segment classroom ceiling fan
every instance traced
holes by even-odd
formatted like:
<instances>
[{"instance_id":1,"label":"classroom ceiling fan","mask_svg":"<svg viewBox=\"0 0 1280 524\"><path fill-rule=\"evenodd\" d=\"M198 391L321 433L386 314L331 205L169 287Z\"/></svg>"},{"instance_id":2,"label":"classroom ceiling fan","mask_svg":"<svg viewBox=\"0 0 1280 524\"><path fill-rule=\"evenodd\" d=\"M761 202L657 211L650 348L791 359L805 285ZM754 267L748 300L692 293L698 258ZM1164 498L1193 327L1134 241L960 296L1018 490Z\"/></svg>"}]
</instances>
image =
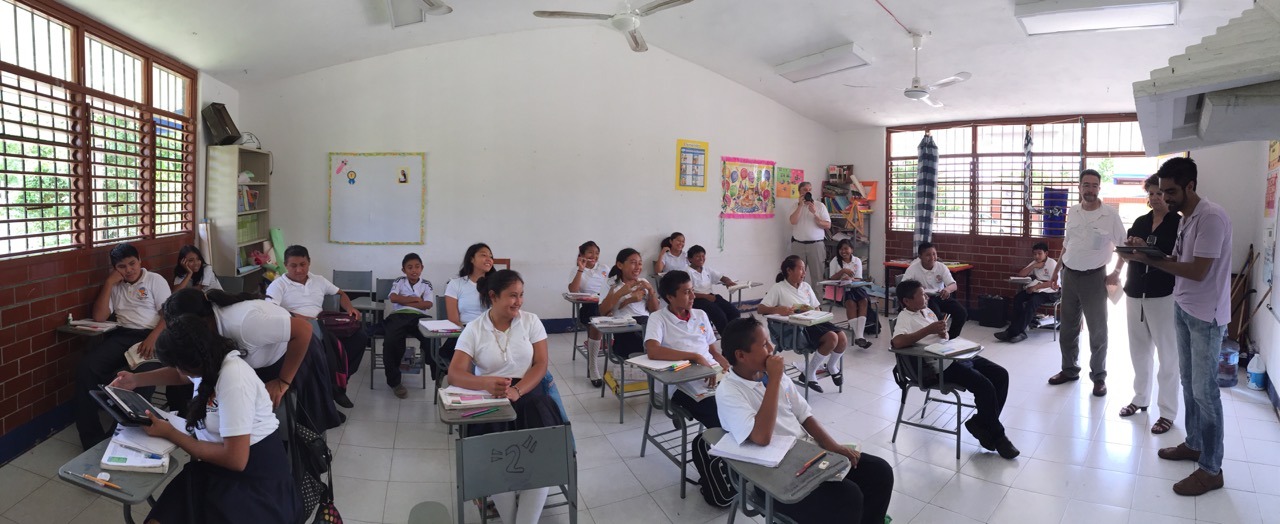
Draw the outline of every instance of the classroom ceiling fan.
<instances>
[{"instance_id":1,"label":"classroom ceiling fan","mask_svg":"<svg viewBox=\"0 0 1280 524\"><path fill-rule=\"evenodd\" d=\"M928 85L922 85L918 70L918 55L922 45L923 35L912 33L912 37L915 60L915 73L910 86L903 91L904 96L910 99L917 100L936 108L944 107L942 103L930 98L930 93L935 90L953 85L971 79L971 74L967 72L959 72L952 76L944 78Z\"/></svg>"},{"instance_id":2,"label":"classroom ceiling fan","mask_svg":"<svg viewBox=\"0 0 1280 524\"><path fill-rule=\"evenodd\" d=\"M640 18L659 11L689 3L694 0L656 0L638 8L632 8L629 0L625 5L622 11L614 14L608 14L560 11L534 11L534 16L542 18L554 18L595 20L608 21L614 28L623 33L631 49L636 52L645 52L648 48L638 29L640 25Z\"/></svg>"}]
</instances>

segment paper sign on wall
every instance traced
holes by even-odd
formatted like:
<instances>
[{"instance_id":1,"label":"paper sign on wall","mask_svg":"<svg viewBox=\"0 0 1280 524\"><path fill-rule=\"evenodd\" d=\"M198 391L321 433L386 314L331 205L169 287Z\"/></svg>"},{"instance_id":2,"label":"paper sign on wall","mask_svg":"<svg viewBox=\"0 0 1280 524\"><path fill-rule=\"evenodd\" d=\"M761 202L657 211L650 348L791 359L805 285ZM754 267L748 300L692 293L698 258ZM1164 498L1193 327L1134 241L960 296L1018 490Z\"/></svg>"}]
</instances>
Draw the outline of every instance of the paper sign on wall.
<instances>
[{"instance_id":1,"label":"paper sign on wall","mask_svg":"<svg viewBox=\"0 0 1280 524\"><path fill-rule=\"evenodd\" d=\"M706 191L706 157L708 149L708 143L695 140L677 139L677 156L676 189L686 191Z\"/></svg>"},{"instance_id":2,"label":"paper sign on wall","mask_svg":"<svg viewBox=\"0 0 1280 524\"><path fill-rule=\"evenodd\" d=\"M804 172L800 169L794 169L782 167L778 167L776 170L774 198L781 199L790 199L798 196L798 185L804 181Z\"/></svg>"}]
</instances>

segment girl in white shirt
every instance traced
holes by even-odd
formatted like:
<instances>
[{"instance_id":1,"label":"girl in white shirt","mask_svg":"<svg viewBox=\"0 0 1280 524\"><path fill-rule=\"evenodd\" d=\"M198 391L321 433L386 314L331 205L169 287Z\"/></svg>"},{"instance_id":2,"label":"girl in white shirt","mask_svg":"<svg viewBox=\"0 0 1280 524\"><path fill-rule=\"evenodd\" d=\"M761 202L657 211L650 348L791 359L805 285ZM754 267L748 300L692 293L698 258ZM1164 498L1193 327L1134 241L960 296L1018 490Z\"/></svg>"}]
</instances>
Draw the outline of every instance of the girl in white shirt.
<instances>
[{"instance_id":1,"label":"girl in white shirt","mask_svg":"<svg viewBox=\"0 0 1280 524\"><path fill-rule=\"evenodd\" d=\"M789 315L819 308L820 303L809 283L805 281L806 269L804 261L798 255L790 255L781 263L781 272L777 275L775 285L769 289L757 310L763 315ZM805 379L807 387L820 393L824 391L816 380L817 369L824 368L837 386L842 385L843 380L841 364L841 357L847 346L847 340L842 330L829 322L804 327L804 331L810 344L816 345L818 354L810 365Z\"/></svg>"},{"instance_id":2,"label":"girl in white shirt","mask_svg":"<svg viewBox=\"0 0 1280 524\"><path fill-rule=\"evenodd\" d=\"M519 274L511 270L501 270L483 278L479 283L484 304L490 308L466 326L460 335L449 369L450 383L463 388L486 391L495 396L504 396L511 400L518 417L512 422L471 425L468 429L471 436L507 431L564 425L565 421L559 408L544 386L544 378L548 370L547 334L537 315L521 310L524 297L524 284ZM493 495L493 500L503 521L518 524L532 524L538 521L548 493L548 487ZM520 498L518 508L516 502L517 494Z\"/></svg>"},{"instance_id":3,"label":"girl in white shirt","mask_svg":"<svg viewBox=\"0 0 1280 524\"><path fill-rule=\"evenodd\" d=\"M173 291L187 287L194 287L201 290L210 289L223 289L212 268L205 260L200 250L195 245L184 245L178 253L178 261L174 269Z\"/></svg>"},{"instance_id":4,"label":"girl in white shirt","mask_svg":"<svg viewBox=\"0 0 1280 524\"><path fill-rule=\"evenodd\" d=\"M457 277L447 281L445 293L446 318L458 326L465 326L484 313L483 298L477 284L481 278L494 272L492 250L485 243L475 243L467 248ZM440 352L444 362L451 362L458 339L450 338L441 345Z\"/></svg>"},{"instance_id":5,"label":"girl in white shirt","mask_svg":"<svg viewBox=\"0 0 1280 524\"><path fill-rule=\"evenodd\" d=\"M313 336L311 324L304 318L291 316L284 308L250 294L232 295L220 290L211 290L205 293L187 287L174 293L161 307L166 322L184 315L195 315L206 322L209 330L233 341L245 353L244 360L265 384L273 406L278 405L287 391L296 390L299 408L306 412L315 430L319 432L339 426L345 417L337 411L333 397L331 374L321 342ZM176 329L168 325L165 331ZM180 331L175 336L184 336Z\"/></svg>"},{"instance_id":6,"label":"girl in white shirt","mask_svg":"<svg viewBox=\"0 0 1280 524\"><path fill-rule=\"evenodd\" d=\"M673 232L671 235L663 239L660 244L660 253L658 258L654 262L655 274L662 274L668 271L675 270L685 270L688 266L688 262L683 252L685 244L685 238L683 234L679 232Z\"/></svg>"},{"instance_id":7,"label":"girl in white shirt","mask_svg":"<svg viewBox=\"0 0 1280 524\"><path fill-rule=\"evenodd\" d=\"M601 314L617 317L631 317L636 319L638 323L644 324L649 314L659 309L658 295L650 282L640 277L643 265L641 256L638 251L632 248L625 248L618 253L615 263L609 274L610 279L600 295L600 310ZM640 333L621 333L614 335L612 352L625 358L634 353L644 352L643 341Z\"/></svg>"},{"instance_id":8,"label":"girl in white shirt","mask_svg":"<svg viewBox=\"0 0 1280 524\"><path fill-rule=\"evenodd\" d=\"M210 329L206 321L195 315L183 315L170 320L157 342L156 355L166 368L143 374L120 372L113 385L127 389L161 385L195 384L195 396L184 409L185 419L166 421L149 412L152 424L142 428L147 434L171 441L193 458L165 489L146 518L147 523L189 523L296 522L302 509L283 442L275 432L279 423L272 409L272 401L263 383L243 359L243 354L235 342Z\"/></svg>"},{"instance_id":9,"label":"girl in white shirt","mask_svg":"<svg viewBox=\"0 0 1280 524\"><path fill-rule=\"evenodd\" d=\"M588 241L579 246L577 261L568 286L569 293L587 293L598 295L604 287L608 277L606 269L598 265L600 250L596 242ZM594 387L600 387L599 351L602 334L589 323L592 317L600 316L599 303L582 303L579 308L578 321L588 328L588 337L586 343L588 366L588 377Z\"/></svg>"},{"instance_id":10,"label":"girl in white shirt","mask_svg":"<svg viewBox=\"0 0 1280 524\"><path fill-rule=\"evenodd\" d=\"M867 320L868 296L863 287L848 287L843 289L843 296L842 300L855 339L853 343L863 348L871 347L871 343L864 338L864 332ZM837 254L829 263L829 278L834 280L861 281L863 274L862 260L853 256L853 244L847 239L839 241L836 248Z\"/></svg>"}]
</instances>

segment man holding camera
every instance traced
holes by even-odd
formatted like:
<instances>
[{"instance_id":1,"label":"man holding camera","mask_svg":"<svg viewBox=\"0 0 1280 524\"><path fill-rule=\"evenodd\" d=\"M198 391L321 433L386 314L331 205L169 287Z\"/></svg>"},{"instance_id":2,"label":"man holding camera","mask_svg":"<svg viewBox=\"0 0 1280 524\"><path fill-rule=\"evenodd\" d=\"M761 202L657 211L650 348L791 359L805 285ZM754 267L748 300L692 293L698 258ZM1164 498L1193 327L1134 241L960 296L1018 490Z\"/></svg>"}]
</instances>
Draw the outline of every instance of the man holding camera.
<instances>
[{"instance_id":1,"label":"man holding camera","mask_svg":"<svg viewBox=\"0 0 1280 524\"><path fill-rule=\"evenodd\" d=\"M806 278L816 293L820 289L819 282L825 279L826 253L824 241L827 229L831 228L831 218L825 205L817 202L811 192L812 184L806 181L798 185L798 205L789 217L792 228L790 254L801 257L807 269Z\"/></svg>"}]
</instances>

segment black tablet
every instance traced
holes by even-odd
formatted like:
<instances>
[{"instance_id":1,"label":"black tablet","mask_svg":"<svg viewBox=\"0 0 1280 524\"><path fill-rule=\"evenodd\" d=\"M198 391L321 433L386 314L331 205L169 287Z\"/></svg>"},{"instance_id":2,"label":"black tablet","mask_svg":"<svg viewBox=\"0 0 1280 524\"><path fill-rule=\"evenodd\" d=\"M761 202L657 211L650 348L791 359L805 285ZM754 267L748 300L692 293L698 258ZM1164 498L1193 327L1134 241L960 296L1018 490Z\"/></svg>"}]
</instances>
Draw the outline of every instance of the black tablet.
<instances>
[{"instance_id":1,"label":"black tablet","mask_svg":"<svg viewBox=\"0 0 1280 524\"><path fill-rule=\"evenodd\" d=\"M155 413L158 418L165 419L165 414L153 405L144 397L133 391L106 385L102 385L102 395L92 395L115 420L123 425L131 426L144 425L150 425L150 420L146 414L147 410Z\"/></svg>"},{"instance_id":2,"label":"black tablet","mask_svg":"<svg viewBox=\"0 0 1280 524\"><path fill-rule=\"evenodd\" d=\"M1121 253L1131 254L1142 253L1155 258L1166 258L1166 254L1158 248L1147 246L1117 246L1114 252Z\"/></svg>"}]
</instances>

